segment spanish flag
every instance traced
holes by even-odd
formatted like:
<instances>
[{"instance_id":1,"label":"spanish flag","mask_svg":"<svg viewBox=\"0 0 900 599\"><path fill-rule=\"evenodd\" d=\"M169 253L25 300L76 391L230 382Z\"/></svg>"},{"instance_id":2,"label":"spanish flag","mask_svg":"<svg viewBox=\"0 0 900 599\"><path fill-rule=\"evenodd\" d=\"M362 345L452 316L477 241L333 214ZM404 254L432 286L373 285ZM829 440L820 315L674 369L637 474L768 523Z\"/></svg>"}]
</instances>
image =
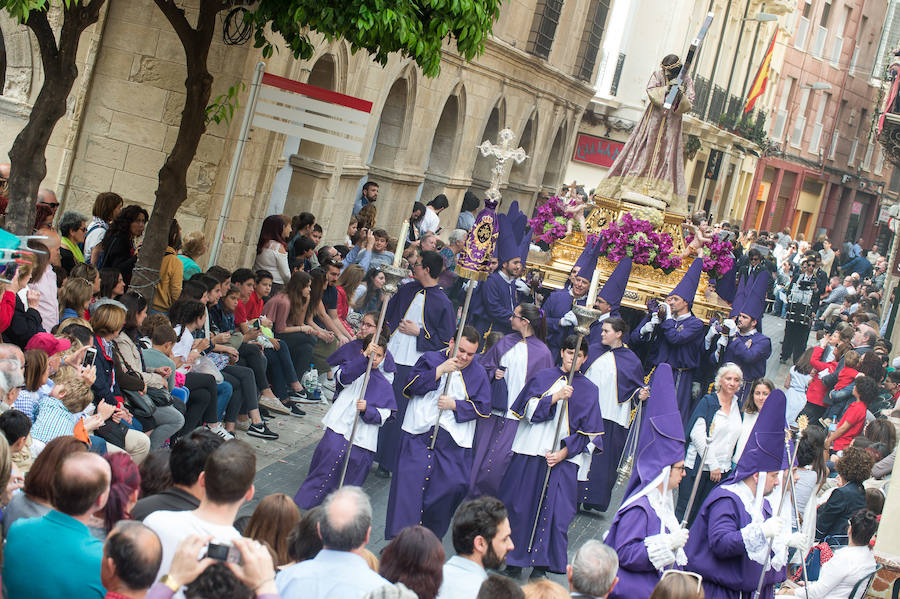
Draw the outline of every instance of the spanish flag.
<instances>
[{"instance_id":1,"label":"spanish flag","mask_svg":"<svg viewBox=\"0 0 900 599\"><path fill-rule=\"evenodd\" d=\"M771 68L771 63L777 32L777 27L767 51L763 58L761 65L750 89L744 113L751 112L757 99L764 93Z\"/></svg>"}]
</instances>

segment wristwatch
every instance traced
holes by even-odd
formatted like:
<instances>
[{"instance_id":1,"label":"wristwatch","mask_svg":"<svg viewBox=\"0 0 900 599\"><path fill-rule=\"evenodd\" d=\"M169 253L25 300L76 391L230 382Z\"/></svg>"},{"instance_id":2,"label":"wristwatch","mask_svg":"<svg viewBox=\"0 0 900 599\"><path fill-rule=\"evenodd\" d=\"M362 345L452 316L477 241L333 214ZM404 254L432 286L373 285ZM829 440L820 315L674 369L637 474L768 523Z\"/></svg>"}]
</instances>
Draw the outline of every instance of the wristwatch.
<instances>
[{"instance_id":1,"label":"wristwatch","mask_svg":"<svg viewBox=\"0 0 900 599\"><path fill-rule=\"evenodd\" d=\"M177 593L181 589L182 585L178 582L169 574L165 574L160 580L160 582L170 589L173 593Z\"/></svg>"}]
</instances>

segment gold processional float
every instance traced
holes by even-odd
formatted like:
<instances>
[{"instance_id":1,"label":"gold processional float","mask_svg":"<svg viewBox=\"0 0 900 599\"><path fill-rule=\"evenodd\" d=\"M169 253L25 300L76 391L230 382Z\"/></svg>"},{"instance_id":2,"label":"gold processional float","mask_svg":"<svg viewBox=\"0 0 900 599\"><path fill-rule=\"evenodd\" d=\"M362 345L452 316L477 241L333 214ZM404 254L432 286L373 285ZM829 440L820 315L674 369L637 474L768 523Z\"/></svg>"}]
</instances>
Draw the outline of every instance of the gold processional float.
<instances>
[{"instance_id":1,"label":"gold processional float","mask_svg":"<svg viewBox=\"0 0 900 599\"><path fill-rule=\"evenodd\" d=\"M628 212L637 219L650 221L657 232L670 234L675 254L684 254L688 245L685 241L683 231L687 213L660 207L653 207L633 202L638 201L637 194L625 194L627 199L617 200L594 195L593 206L585 221L588 235L598 235L601 230ZM663 301L679 282L696 256L683 256L681 266L668 274L662 270L648 265L634 264L621 305L643 311L647 310L647 302L652 299ZM538 270L543 274L543 286L556 290L564 286L576 261L583 251L586 241L586 233L575 231L553 243L549 252L529 251L527 268ZM692 313L706 322L716 313L728 313L731 307L716 294L707 274L704 272L694 300ZM618 263L601 256L598 263L601 283L605 283Z\"/></svg>"}]
</instances>

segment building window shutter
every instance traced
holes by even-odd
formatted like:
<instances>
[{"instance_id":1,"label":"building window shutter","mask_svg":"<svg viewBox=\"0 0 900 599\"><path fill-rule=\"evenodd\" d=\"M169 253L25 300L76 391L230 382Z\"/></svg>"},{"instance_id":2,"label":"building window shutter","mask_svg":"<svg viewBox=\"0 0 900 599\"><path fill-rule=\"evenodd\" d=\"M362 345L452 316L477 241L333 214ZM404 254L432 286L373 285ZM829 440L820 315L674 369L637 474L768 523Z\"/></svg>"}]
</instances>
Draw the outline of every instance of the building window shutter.
<instances>
[{"instance_id":1,"label":"building window shutter","mask_svg":"<svg viewBox=\"0 0 900 599\"><path fill-rule=\"evenodd\" d=\"M536 5L533 23L529 38L528 52L546 60L550 53L559 21L564 0L539 0Z\"/></svg>"}]
</instances>

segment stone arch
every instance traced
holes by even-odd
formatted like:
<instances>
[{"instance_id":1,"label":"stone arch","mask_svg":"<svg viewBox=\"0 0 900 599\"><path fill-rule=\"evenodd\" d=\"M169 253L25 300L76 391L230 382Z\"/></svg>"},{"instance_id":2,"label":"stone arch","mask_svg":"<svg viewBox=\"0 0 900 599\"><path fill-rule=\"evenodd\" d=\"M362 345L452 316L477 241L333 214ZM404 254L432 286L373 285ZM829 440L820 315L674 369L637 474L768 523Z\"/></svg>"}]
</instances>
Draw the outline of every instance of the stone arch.
<instances>
[{"instance_id":1,"label":"stone arch","mask_svg":"<svg viewBox=\"0 0 900 599\"><path fill-rule=\"evenodd\" d=\"M393 169L397 166L401 155L407 145L409 137L409 116L414 105L414 98L415 82L408 69L405 74L401 74L394 82L389 90L382 106L369 162L370 166Z\"/></svg>"},{"instance_id":2,"label":"stone arch","mask_svg":"<svg viewBox=\"0 0 900 599\"><path fill-rule=\"evenodd\" d=\"M501 98L493 107L487 118L481 135L476 142L478 144L485 140L496 142L500 130L505 127L506 111L505 100ZM486 191L490 184L491 176L491 170L494 165L493 161L484 157L478 151L472 172L472 186L481 191Z\"/></svg>"},{"instance_id":3,"label":"stone arch","mask_svg":"<svg viewBox=\"0 0 900 599\"><path fill-rule=\"evenodd\" d=\"M553 191L558 191L559 186L564 173L565 162L567 154L567 123L564 119L558 126L545 166L541 183L542 188Z\"/></svg>"},{"instance_id":4,"label":"stone arch","mask_svg":"<svg viewBox=\"0 0 900 599\"><path fill-rule=\"evenodd\" d=\"M308 84L334 91L337 91L338 74L335 56L330 53L325 53L318 58L311 69L307 78ZM302 138L297 154L300 158L315 160L334 159L335 149Z\"/></svg>"},{"instance_id":5,"label":"stone arch","mask_svg":"<svg viewBox=\"0 0 900 599\"><path fill-rule=\"evenodd\" d=\"M451 93L446 100L435 127L429 152L425 166L425 177L421 194L421 198L427 202L440 193L444 193L457 159L464 107L460 104L460 96L456 93Z\"/></svg>"},{"instance_id":6,"label":"stone arch","mask_svg":"<svg viewBox=\"0 0 900 599\"><path fill-rule=\"evenodd\" d=\"M517 184L523 185L528 183L534 162L534 152L536 136L539 129L538 110L534 107L521 130L521 134L517 138L516 143L526 151L528 158L520 164L513 163L510 171L509 180L510 185Z\"/></svg>"}]
</instances>

